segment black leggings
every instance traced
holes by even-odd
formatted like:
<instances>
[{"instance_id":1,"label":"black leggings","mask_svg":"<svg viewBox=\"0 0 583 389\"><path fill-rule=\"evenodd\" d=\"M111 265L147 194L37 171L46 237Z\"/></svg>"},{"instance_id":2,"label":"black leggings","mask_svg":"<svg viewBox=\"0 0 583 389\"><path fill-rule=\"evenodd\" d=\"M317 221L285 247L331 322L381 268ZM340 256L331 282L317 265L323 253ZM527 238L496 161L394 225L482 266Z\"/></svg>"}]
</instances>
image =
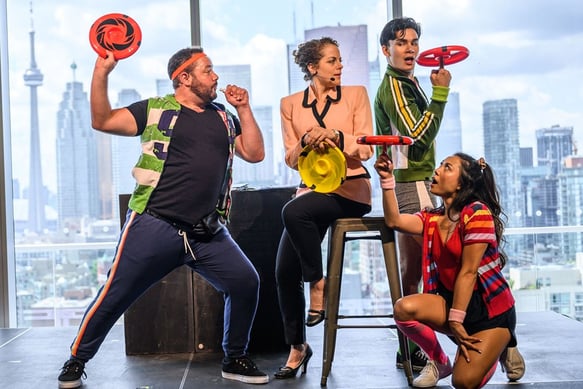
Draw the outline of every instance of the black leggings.
<instances>
[{"instance_id":1,"label":"black leggings","mask_svg":"<svg viewBox=\"0 0 583 389\"><path fill-rule=\"evenodd\" d=\"M336 219L346 217L360 217L371 211L370 205L357 202L332 194L325 194L314 192L309 192L295 198L286 204L282 211L282 218L284 229L279 244L276 261L276 277L278 296L284 327L285 338L288 344L302 344L305 340L304 316L305 312L304 282L319 281L323 276L323 265L321 244L328 228Z\"/></svg>"}]
</instances>

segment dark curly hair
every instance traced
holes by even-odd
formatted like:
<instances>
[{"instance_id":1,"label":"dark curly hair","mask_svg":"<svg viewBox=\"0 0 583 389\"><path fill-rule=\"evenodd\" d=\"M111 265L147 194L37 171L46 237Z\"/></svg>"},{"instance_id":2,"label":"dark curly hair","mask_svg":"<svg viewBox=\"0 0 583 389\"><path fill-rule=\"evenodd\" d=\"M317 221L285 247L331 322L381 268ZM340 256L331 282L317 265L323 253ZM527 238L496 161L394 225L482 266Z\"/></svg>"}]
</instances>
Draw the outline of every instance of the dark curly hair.
<instances>
[{"instance_id":1,"label":"dark curly hair","mask_svg":"<svg viewBox=\"0 0 583 389\"><path fill-rule=\"evenodd\" d=\"M292 52L296 65L297 63L304 74L304 80L307 81L311 80L313 76L308 69L309 64L317 64L323 56L321 51L324 46L331 45L339 46L337 41L329 37L323 37L319 39L313 39L300 44L299 44L297 49Z\"/></svg>"}]
</instances>

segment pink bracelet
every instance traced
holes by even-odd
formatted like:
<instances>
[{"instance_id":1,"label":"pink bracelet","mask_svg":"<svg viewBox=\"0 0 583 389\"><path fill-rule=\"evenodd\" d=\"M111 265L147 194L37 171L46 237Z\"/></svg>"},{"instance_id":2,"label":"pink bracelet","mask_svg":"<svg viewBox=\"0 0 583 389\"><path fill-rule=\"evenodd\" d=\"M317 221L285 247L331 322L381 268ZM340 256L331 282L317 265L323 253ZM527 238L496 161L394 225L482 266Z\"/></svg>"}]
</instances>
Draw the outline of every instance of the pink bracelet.
<instances>
[{"instance_id":1,"label":"pink bracelet","mask_svg":"<svg viewBox=\"0 0 583 389\"><path fill-rule=\"evenodd\" d=\"M451 308L449 311L449 314L448 321L463 323L467 312Z\"/></svg>"},{"instance_id":2,"label":"pink bracelet","mask_svg":"<svg viewBox=\"0 0 583 389\"><path fill-rule=\"evenodd\" d=\"M391 190L395 189L395 180L394 176L392 176L388 178L380 178L380 180L381 188L385 190Z\"/></svg>"}]
</instances>

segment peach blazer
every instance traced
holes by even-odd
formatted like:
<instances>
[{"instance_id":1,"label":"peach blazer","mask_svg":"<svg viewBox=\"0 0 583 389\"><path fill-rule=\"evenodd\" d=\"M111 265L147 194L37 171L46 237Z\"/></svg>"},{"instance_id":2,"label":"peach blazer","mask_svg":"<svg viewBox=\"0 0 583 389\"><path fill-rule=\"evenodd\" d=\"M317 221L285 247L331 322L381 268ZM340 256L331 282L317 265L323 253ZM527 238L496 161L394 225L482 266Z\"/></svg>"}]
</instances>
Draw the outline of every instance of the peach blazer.
<instances>
[{"instance_id":1,"label":"peach blazer","mask_svg":"<svg viewBox=\"0 0 583 389\"><path fill-rule=\"evenodd\" d=\"M343 152L347 161L347 179L334 193L360 203L371 204L371 189L370 178L350 178L366 174L362 161L368 160L373 154L373 147L368 145L361 145L356 143L357 137L373 135L372 115L367 90L362 86L341 86L339 97L336 90L329 93L327 98L331 100L331 104L326 112L314 113L311 104L315 104L316 98L311 88L307 87L307 97L305 90L282 98L280 104L280 112L282 124L282 133L285 150L285 162L290 168L298 170L298 160L302 149L301 138L309 127L320 126L316 115L319 115L324 127L340 131L343 135Z\"/></svg>"}]
</instances>

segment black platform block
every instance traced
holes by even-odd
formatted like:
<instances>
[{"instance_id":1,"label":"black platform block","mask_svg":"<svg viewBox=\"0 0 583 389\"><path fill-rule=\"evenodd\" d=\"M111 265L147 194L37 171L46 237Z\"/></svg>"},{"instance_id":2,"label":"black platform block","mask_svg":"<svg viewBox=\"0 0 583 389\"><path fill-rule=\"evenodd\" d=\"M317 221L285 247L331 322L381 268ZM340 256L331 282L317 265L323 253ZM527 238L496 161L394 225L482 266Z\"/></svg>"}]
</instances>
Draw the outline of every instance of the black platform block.
<instances>
[{"instance_id":1,"label":"black platform block","mask_svg":"<svg viewBox=\"0 0 583 389\"><path fill-rule=\"evenodd\" d=\"M251 351L275 351L284 350L290 347L285 344L283 332L283 325L279 308L275 279L275 262L277 250L283 228L281 217L281 209L292 197L296 189L292 187L279 188L241 191L233 191L233 206L229 228L234 238L254 265L260 276L261 284L259 304L251 335L251 339L249 347Z\"/></svg>"},{"instance_id":2,"label":"black platform block","mask_svg":"<svg viewBox=\"0 0 583 389\"><path fill-rule=\"evenodd\" d=\"M177 269L152 287L129 308L124 317L126 354L159 354L193 352L220 352L223 330L223 312L224 304L222 294L218 292L203 279L186 267ZM234 239L249 258L259 273L261 284L258 309L252 330L249 348L251 352L284 350L288 347L284 341L282 320L280 315L275 282L275 259L278 245L283 228L281 220L281 209L291 198L296 188L286 187L254 190L233 190L232 195L233 204L230 223L228 227ZM129 195L120 195L120 219L125 219Z\"/></svg>"}]
</instances>

